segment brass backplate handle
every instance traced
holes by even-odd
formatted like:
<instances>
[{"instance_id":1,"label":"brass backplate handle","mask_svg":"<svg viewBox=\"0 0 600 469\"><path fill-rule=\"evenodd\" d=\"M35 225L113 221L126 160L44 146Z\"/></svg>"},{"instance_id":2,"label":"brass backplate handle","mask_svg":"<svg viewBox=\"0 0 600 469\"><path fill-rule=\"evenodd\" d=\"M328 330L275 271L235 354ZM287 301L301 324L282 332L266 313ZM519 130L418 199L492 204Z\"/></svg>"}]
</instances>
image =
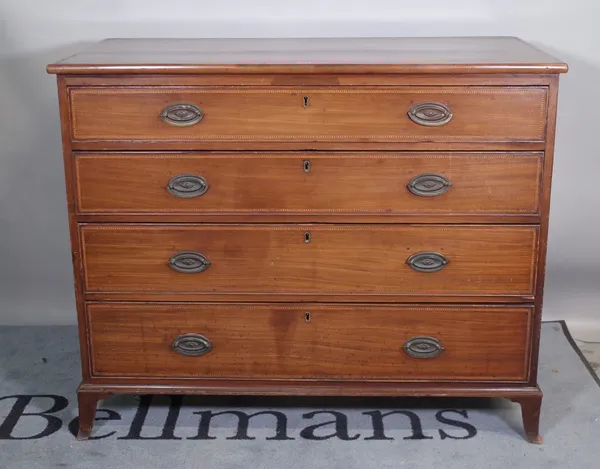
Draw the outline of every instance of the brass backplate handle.
<instances>
[{"instance_id":1,"label":"brass backplate handle","mask_svg":"<svg viewBox=\"0 0 600 469\"><path fill-rule=\"evenodd\" d=\"M444 350L444 348L438 339L433 337L421 336L416 336L406 341L403 347L405 353L414 358L425 359L434 358L441 354Z\"/></svg>"},{"instance_id":2,"label":"brass backplate handle","mask_svg":"<svg viewBox=\"0 0 600 469\"><path fill-rule=\"evenodd\" d=\"M421 252L411 255L405 262L415 271L428 273L440 271L449 263L449 260L442 254L435 252Z\"/></svg>"},{"instance_id":3,"label":"brass backplate handle","mask_svg":"<svg viewBox=\"0 0 600 469\"><path fill-rule=\"evenodd\" d=\"M183 127L192 126L200 122L204 115L202 110L197 105L190 103L173 103L163 109L160 115L161 120L166 123L174 126Z\"/></svg>"},{"instance_id":4,"label":"brass backplate handle","mask_svg":"<svg viewBox=\"0 0 600 469\"><path fill-rule=\"evenodd\" d=\"M209 188L209 185L205 178L192 174L182 174L173 177L166 186L167 191L172 195L179 198L193 198L201 196L207 192Z\"/></svg>"},{"instance_id":5,"label":"brass backplate handle","mask_svg":"<svg viewBox=\"0 0 600 469\"><path fill-rule=\"evenodd\" d=\"M452 119L453 115L448 106L442 103L436 102L422 102L414 104L408 112L408 116L411 120L419 125L433 127L445 125Z\"/></svg>"},{"instance_id":6,"label":"brass backplate handle","mask_svg":"<svg viewBox=\"0 0 600 469\"><path fill-rule=\"evenodd\" d=\"M445 194L449 189L452 183L442 175L426 173L415 176L407 185L408 190L415 195L423 197L433 197Z\"/></svg>"},{"instance_id":7,"label":"brass backplate handle","mask_svg":"<svg viewBox=\"0 0 600 469\"><path fill-rule=\"evenodd\" d=\"M177 336L172 344L172 349L179 354L186 356L201 356L210 352L213 346L211 342L204 336L200 334L191 333L188 333Z\"/></svg>"},{"instance_id":8,"label":"brass backplate handle","mask_svg":"<svg viewBox=\"0 0 600 469\"><path fill-rule=\"evenodd\" d=\"M173 255L168 262L170 268L178 272L191 274L203 272L210 267L211 263L202 253L191 251L182 251Z\"/></svg>"}]
</instances>

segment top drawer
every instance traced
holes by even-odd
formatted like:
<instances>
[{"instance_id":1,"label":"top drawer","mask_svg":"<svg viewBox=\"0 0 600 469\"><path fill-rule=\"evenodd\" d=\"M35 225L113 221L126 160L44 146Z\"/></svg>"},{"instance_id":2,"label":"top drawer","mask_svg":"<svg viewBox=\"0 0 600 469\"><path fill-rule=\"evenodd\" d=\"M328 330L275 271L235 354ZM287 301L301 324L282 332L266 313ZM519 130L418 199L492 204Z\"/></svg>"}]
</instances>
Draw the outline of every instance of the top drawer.
<instances>
[{"instance_id":1,"label":"top drawer","mask_svg":"<svg viewBox=\"0 0 600 469\"><path fill-rule=\"evenodd\" d=\"M70 89L70 107L72 119L72 136L75 141L108 141L128 143L132 141L175 142L279 142L434 142L445 143L468 142L539 142L544 140L547 100L546 87L536 87L399 86L373 87L233 87L87 87Z\"/></svg>"}]
</instances>

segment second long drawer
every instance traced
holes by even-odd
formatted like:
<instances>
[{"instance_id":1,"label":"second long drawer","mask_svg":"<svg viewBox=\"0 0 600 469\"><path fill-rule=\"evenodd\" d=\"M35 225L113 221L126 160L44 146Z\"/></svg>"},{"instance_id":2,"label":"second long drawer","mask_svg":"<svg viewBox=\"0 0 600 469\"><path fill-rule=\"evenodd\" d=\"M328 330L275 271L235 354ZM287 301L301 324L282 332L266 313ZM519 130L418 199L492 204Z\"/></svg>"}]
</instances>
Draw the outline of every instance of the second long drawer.
<instances>
[{"instance_id":1,"label":"second long drawer","mask_svg":"<svg viewBox=\"0 0 600 469\"><path fill-rule=\"evenodd\" d=\"M80 225L86 292L159 293L234 293L281 294L292 293L353 295L360 294L493 295L533 295L536 270L538 231L537 226L349 225Z\"/></svg>"},{"instance_id":2,"label":"second long drawer","mask_svg":"<svg viewBox=\"0 0 600 469\"><path fill-rule=\"evenodd\" d=\"M213 214L314 215L381 214L390 215L421 214L441 215L456 214L485 214L506 215L538 213L543 153L435 153L388 152L366 153L319 152L255 153L81 153L75 156L77 209L80 214Z\"/></svg>"}]
</instances>

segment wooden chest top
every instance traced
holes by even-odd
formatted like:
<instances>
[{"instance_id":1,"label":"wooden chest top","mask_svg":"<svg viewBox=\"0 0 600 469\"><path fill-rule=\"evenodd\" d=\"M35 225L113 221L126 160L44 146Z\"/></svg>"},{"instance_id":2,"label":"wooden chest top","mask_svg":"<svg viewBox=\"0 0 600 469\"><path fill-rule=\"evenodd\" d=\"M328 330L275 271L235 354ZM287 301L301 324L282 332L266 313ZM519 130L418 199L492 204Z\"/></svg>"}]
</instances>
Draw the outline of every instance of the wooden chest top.
<instances>
[{"instance_id":1,"label":"wooden chest top","mask_svg":"<svg viewBox=\"0 0 600 469\"><path fill-rule=\"evenodd\" d=\"M424 74L433 73L523 73L527 74L564 73L569 69L566 64L515 37L467 37L459 38L439 37L435 38L330 38L242 39L109 39L48 67L48 72L60 74L183 73L380 73Z\"/></svg>"}]
</instances>

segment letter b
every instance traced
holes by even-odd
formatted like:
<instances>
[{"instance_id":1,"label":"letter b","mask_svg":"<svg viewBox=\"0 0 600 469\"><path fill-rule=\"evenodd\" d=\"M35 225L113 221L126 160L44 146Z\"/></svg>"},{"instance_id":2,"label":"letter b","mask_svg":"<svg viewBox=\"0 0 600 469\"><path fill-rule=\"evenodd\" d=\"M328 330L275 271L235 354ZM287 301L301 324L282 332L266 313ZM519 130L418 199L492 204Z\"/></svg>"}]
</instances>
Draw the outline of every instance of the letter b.
<instances>
[{"instance_id":1,"label":"letter b","mask_svg":"<svg viewBox=\"0 0 600 469\"><path fill-rule=\"evenodd\" d=\"M39 439L50 435L56 432L61 428L63 423L61 419L51 414L59 412L68 407L68 400L64 397L56 395L16 395L12 396L7 396L0 398L0 401L8 399L17 399L5 420L0 425L0 440L22 440ZM20 437L13 436L12 433L22 417L35 417L43 419L45 426L42 431L32 436ZM38 412L24 412L34 398L46 398L51 399L55 402L50 409Z\"/></svg>"}]
</instances>

